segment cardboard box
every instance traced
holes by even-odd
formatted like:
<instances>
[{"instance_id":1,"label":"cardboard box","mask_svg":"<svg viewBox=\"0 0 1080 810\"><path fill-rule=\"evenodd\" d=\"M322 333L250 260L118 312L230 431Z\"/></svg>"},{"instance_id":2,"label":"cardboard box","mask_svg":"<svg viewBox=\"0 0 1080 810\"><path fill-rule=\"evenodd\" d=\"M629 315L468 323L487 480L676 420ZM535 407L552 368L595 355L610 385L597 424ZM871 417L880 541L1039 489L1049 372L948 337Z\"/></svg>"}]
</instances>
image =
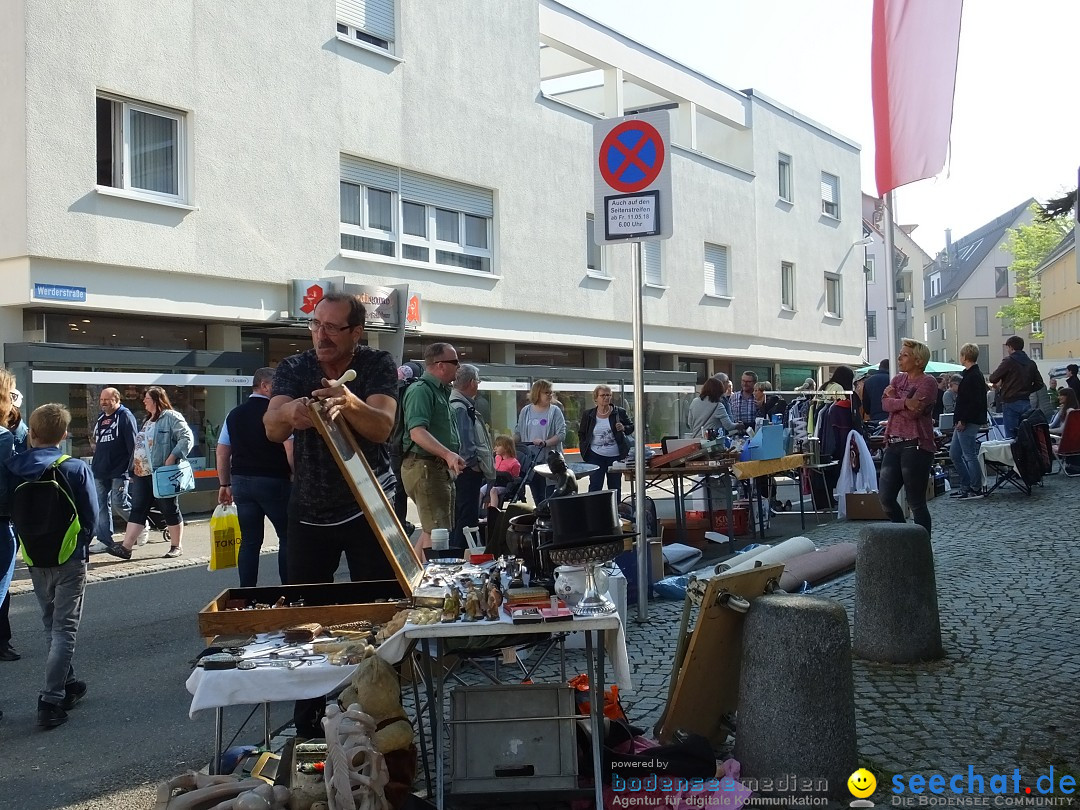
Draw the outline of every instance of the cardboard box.
<instances>
[{"instance_id":1,"label":"cardboard box","mask_svg":"<svg viewBox=\"0 0 1080 810\"><path fill-rule=\"evenodd\" d=\"M884 521L888 520L879 499L879 494L876 492L846 493L846 512L848 520L863 520Z\"/></svg>"},{"instance_id":2,"label":"cardboard box","mask_svg":"<svg viewBox=\"0 0 1080 810\"><path fill-rule=\"evenodd\" d=\"M199 634L208 639L220 634L237 635L279 631L292 626L313 622L326 626L364 620L383 624L405 606L406 595L397 580L363 582L346 582L285 586L267 586L226 589L198 613ZM230 603L273 604L283 595L287 604L303 600L304 606L244 610L229 609Z\"/></svg>"}]
</instances>

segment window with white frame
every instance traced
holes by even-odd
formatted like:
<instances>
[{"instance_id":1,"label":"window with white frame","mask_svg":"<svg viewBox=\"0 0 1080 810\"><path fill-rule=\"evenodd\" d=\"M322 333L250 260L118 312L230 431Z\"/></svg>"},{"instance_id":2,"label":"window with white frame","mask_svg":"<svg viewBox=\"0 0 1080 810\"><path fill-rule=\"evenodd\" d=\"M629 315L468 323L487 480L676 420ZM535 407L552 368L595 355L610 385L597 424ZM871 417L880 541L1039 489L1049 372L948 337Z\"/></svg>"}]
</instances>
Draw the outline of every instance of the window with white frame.
<instances>
[{"instance_id":1,"label":"window with white frame","mask_svg":"<svg viewBox=\"0 0 1080 810\"><path fill-rule=\"evenodd\" d=\"M778 195L780 199L789 202L793 202L793 191L792 160L791 156L783 153L778 153Z\"/></svg>"},{"instance_id":2,"label":"window with white frame","mask_svg":"<svg viewBox=\"0 0 1080 810\"><path fill-rule=\"evenodd\" d=\"M645 284L656 286L662 286L661 250L661 243L657 241L641 242L642 276Z\"/></svg>"},{"instance_id":3,"label":"window with white frame","mask_svg":"<svg viewBox=\"0 0 1080 810\"><path fill-rule=\"evenodd\" d=\"M988 307L983 306L981 307L975 307L974 316L975 314L975 336L989 336L988 317Z\"/></svg>"},{"instance_id":4,"label":"window with white frame","mask_svg":"<svg viewBox=\"0 0 1080 810\"><path fill-rule=\"evenodd\" d=\"M730 296L730 286L728 260L728 246L704 243L704 275L705 293L714 296L726 297Z\"/></svg>"},{"instance_id":5,"label":"window with white frame","mask_svg":"<svg viewBox=\"0 0 1080 810\"><path fill-rule=\"evenodd\" d=\"M939 295L941 291L941 277L940 273L935 273L930 276L930 297L935 297Z\"/></svg>"},{"instance_id":6,"label":"window with white frame","mask_svg":"<svg viewBox=\"0 0 1080 810\"><path fill-rule=\"evenodd\" d=\"M395 49L395 0L337 0L337 32L344 37L394 53Z\"/></svg>"},{"instance_id":7,"label":"window with white frame","mask_svg":"<svg viewBox=\"0 0 1080 810\"><path fill-rule=\"evenodd\" d=\"M586 242L587 270L590 274L597 275L606 275L606 271L603 265L603 253L602 246L595 242L595 217L590 213L586 218Z\"/></svg>"},{"instance_id":8,"label":"window with white frame","mask_svg":"<svg viewBox=\"0 0 1080 810\"><path fill-rule=\"evenodd\" d=\"M187 193L185 112L98 93L96 100L97 185L125 190L169 201L185 201Z\"/></svg>"},{"instance_id":9,"label":"window with white frame","mask_svg":"<svg viewBox=\"0 0 1080 810\"><path fill-rule=\"evenodd\" d=\"M877 334L876 311L867 311L867 337L870 339L877 339Z\"/></svg>"},{"instance_id":10,"label":"window with white frame","mask_svg":"<svg viewBox=\"0 0 1080 810\"><path fill-rule=\"evenodd\" d=\"M791 310L795 310L795 265L790 262L783 261L781 264L781 282L782 308Z\"/></svg>"},{"instance_id":11,"label":"window with white frame","mask_svg":"<svg viewBox=\"0 0 1080 810\"><path fill-rule=\"evenodd\" d=\"M493 195L490 191L351 156L341 155L340 205L341 247L343 251L405 260L440 268L452 268L483 273L492 273L492 249Z\"/></svg>"},{"instance_id":12,"label":"window with white frame","mask_svg":"<svg viewBox=\"0 0 1080 810\"><path fill-rule=\"evenodd\" d=\"M1043 343L1031 343L1029 347L1030 350L1029 355L1031 360L1043 360Z\"/></svg>"},{"instance_id":13,"label":"window with white frame","mask_svg":"<svg viewBox=\"0 0 1080 810\"><path fill-rule=\"evenodd\" d=\"M866 283L876 283L875 266L875 257L867 253L864 257L864 271L866 275Z\"/></svg>"},{"instance_id":14,"label":"window with white frame","mask_svg":"<svg viewBox=\"0 0 1080 810\"><path fill-rule=\"evenodd\" d=\"M989 344L978 344L979 350L979 361L986 365L989 363Z\"/></svg>"},{"instance_id":15,"label":"window with white frame","mask_svg":"<svg viewBox=\"0 0 1080 810\"><path fill-rule=\"evenodd\" d=\"M839 177L825 172L821 172L821 181L822 214L836 219L840 219L839 192Z\"/></svg>"},{"instance_id":16,"label":"window with white frame","mask_svg":"<svg viewBox=\"0 0 1080 810\"><path fill-rule=\"evenodd\" d=\"M995 267L995 297L1009 297L1009 288L1008 267Z\"/></svg>"},{"instance_id":17,"label":"window with white frame","mask_svg":"<svg viewBox=\"0 0 1080 810\"><path fill-rule=\"evenodd\" d=\"M830 317L837 318L842 318L842 297L841 276L831 273L824 273L825 295L825 314Z\"/></svg>"}]
</instances>

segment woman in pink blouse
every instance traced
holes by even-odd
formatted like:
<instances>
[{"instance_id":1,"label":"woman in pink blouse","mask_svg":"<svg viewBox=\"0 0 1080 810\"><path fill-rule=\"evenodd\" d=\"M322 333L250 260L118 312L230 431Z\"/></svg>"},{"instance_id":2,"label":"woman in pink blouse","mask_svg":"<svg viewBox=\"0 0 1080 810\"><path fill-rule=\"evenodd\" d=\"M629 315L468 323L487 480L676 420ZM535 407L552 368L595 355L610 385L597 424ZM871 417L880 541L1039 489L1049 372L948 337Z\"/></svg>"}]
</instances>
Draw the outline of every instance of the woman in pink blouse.
<instances>
[{"instance_id":1,"label":"woman in pink blouse","mask_svg":"<svg viewBox=\"0 0 1080 810\"><path fill-rule=\"evenodd\" d=\"M897 498L902 485L915 523L931 532L931 517L926 502L926 492L936 446L933 434L932 414L937 400L938 381L924 371L931 355L927 346L913 339L904 339L897 359L899 371L882 394L882 407L889 415L885 433L886 445L879 482L879 493L882 506L892 522L902 523L906 522Z\"/></svg>"}]
</instances>

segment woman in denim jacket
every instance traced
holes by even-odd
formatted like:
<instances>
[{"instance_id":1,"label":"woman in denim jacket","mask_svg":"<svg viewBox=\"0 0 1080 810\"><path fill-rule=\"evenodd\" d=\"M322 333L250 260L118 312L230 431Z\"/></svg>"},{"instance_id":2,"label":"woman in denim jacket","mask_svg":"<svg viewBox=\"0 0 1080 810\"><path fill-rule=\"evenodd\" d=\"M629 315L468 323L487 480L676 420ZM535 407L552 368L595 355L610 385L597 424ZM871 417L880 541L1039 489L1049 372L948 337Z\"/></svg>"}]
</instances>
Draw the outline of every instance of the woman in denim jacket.
<instances>
[{"instance_id":1,"label":"woman in denim jacket","mask_svg":"<svg viewBox=\"0 0 1080 810\"><path fill-rule=\"evenodd\" d=\"M181 557L182 521L177 496L166 498L153 498L152 473L155 468L174 464L186 457L193 444L193 434L183 416L173 408L165 391L156 385L147 389L143 400L148 416L136 437L132 475L129 486L131 508L124 540L109 547L109 553L125 560L131 559L132 550L145 524L151 501L155 501L163 513L169 531L171 546L164 558Z\"/></svg>"}]
</instances>

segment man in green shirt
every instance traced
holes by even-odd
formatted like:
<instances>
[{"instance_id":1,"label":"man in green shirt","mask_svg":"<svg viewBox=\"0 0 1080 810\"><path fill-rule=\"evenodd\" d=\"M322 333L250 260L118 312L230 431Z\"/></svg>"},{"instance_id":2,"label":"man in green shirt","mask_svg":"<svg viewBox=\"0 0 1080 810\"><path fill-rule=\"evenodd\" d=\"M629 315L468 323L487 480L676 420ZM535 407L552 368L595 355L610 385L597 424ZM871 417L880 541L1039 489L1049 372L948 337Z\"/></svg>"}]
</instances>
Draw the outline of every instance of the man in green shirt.
<instances>
[{"instance_id":1,"label":"man in green shirt","mask_svg":"<svg viewBox=\"0 0 1080 810\"><path fill-rule=\"evenodd\" d=\"M431 531L436 528L451 530L454 510L453 497L453 478L465 468L465 461L458 455L459 439L449 403L452 382L460 364L454 346L441 342L430 345L424 352L425 372L419 381L406 389L403 406L404 421L402 479L407 493L417 505L422 529L416 543L417 554L424 559L424 549L431 549Z\"/></svg>"}]
</instances>

